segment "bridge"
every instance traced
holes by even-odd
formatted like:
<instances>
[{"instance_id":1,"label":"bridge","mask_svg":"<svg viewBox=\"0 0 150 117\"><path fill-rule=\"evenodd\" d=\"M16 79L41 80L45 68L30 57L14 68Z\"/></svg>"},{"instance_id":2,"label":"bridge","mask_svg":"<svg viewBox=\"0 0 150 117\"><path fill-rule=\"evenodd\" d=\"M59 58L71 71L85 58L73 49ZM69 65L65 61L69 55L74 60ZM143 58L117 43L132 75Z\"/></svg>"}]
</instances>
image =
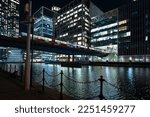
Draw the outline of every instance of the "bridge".
<instances>
[{"instance_id":1,"label":"bridge","mask_svg":"<svg viewBox=\"0 0 150 117\"><path fill-rule=\"evenodd\" d=\"M31 46L33 50L37 50L49 52L61 54L70 55L88 55L93 56L104 57L108 55L109 53L104 52L96 50L93 48L87 48L83 46L74 46L71 44L60 41L55 41L51 39L47 40L41 39L43 38L38 38L34 37L32 44L32 46ZM17 38L4 36L0 36L0 46L3 47L12 47L22 49L26 49L26 37L21 37Z\"/></svg>"}]
</instances>

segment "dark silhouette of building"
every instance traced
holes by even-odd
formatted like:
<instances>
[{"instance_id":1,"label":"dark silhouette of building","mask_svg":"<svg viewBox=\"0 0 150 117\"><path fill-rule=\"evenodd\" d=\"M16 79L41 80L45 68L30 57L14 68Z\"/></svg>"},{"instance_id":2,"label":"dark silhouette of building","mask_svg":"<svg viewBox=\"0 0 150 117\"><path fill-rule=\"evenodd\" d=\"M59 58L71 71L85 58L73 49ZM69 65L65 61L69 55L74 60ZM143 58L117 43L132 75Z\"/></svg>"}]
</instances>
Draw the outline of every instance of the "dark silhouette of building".
<instances>
[{"instance_id":1,"label":"dark silhouette of building","mask_svg":"<svg viewBox=\"0 0 150 117\"><path fill-rule=\"evenodd\" d=\"M133 61L150 61L150 0L134 0L128 4L119 7L119 15L118 20L121 21L126 21L126 23L121 25L119 25L119 30L125 28L126 30L119 31L118 46L118 53L121 59L124 61L132 60Z\"/></svg>"}]
</instances>

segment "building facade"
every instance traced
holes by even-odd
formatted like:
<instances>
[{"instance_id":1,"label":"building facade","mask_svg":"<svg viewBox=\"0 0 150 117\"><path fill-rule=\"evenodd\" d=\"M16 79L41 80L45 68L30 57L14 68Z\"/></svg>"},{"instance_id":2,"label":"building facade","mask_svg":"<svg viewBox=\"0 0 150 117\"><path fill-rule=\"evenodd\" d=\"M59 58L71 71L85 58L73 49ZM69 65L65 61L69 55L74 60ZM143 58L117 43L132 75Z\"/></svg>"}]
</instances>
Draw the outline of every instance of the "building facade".
<instances>
[{"instance_id":1,"label":"building facade","mask_svg":"<svg viewBox=\"0 0 150 117\"><path fill-rule=\"evenodd\" d=\"M20 1L18 0L1 0L0 3L0 35L10 36L14 37L18 37L19 35L19 7Z\"/></svg>"},{"instance_id":2,"label":"building facade","mask_svg":"<svg viewBox=\"0 0 150 117\"><path fill-rule=\"evenodd\" d=\"M61 40L62 41L67 42L74 45L74 46L78 45L79 46L83 46L87 48L89 48L91 45L91 16L94 16L98 14L99 13L101 14L102 12L96 5L91 2L91 0L74 0L72 1L60 9L57 13L55 19L55 36L57 40ZM90 57L85 56L74 56L58 55L58 58L65 58L61 60L64 61L73 61L84 60Z\"/></svg>"},{"instance_id":3,"label":"building facade","mask_svg":"<svg viewBox=\"0 0 150 117\"><path fill-rule=\"evenodd\" d=\"M19 9L20 1L18 0L1 0L0 3L0 35L2 35L12 37L18 37L19 35ZM0 58L1 60L5 60L7 57L8 51L9 51L7 47L7 49L5 48L0 47Z\"/></svg>"},{"instance_id":4,"label":"building facade","mask_svg":"<svg viewBox=\"0 0 150 117\"><path fill-rule=\"evenodd\" d=\"M91 46L97 48L95 49L99 49L103 51L108 51L106 52L112 53L110 55L105 58L104 57L104 61L108 60L109 61L116 61L117 58L116 58L118 47L117 49L118 40L117 42L118 38L118 9L113 9L115 10L110 11L98 16L92 17L92 23L91 36L92 34L91 39ZM96 60L98 60L97 58Z\"/></svg>"},{"instance_id":5,"label":"building facade","mask_svg":"<svg viewBox=\"0 0 150 117\"><path fill-rule=\"evenodd\" d=\"M133 0L132 2L119 8L119 21L123 21L121 22L124 23L119 25L119 30L121 30L119 33L118 43L118 47L119 61L133 61L139 62L137 61L144 62L150 62L150 1L148 0Z\"/></svg>"},{"instance_id":6,"label":"building facade","mask_svg":"<svg viewBox=\"0 0 150 117\"><path fill-rule=\"evenodd\" d=\"M105 51L110 52L109 56L103 59L110 61L130 62L128 61L137 62L150 62L150 1L148 0L134 0L128 4L122 6L117 9L115 9L104 14L96 17L92 18L93 26L91 31L92 35L91 42L94 47L102 49Z\"/></svg>"},{"instance_id":7,"label":"building facade","mask_svg":"<svg viewBox=\"0 0 150 117\"><path fill-rule=\"evenodd\" d=\"M80 45L88 47L90 46L90 41L91 33L90 35L91 25L91 21L89 9L90 5L90 1L88 0L74 0L59 10L56 17L55 22L55 33L56 39L67 42L77 45Z\"/></svg>"},{"instance_id":8,"label":"building facade","mask_svg":"<svg viewBox=\"0 0 150 117\"><path fill-rule=\"evenodd\" d=\"M54 34L54 28L53 23L54 11L51 11L51 10L47 8L42 6L38 11L34 13L35 22L34 23L34 35L40 36L44 37L53 38Z\"/></svg>"}]
</instances>

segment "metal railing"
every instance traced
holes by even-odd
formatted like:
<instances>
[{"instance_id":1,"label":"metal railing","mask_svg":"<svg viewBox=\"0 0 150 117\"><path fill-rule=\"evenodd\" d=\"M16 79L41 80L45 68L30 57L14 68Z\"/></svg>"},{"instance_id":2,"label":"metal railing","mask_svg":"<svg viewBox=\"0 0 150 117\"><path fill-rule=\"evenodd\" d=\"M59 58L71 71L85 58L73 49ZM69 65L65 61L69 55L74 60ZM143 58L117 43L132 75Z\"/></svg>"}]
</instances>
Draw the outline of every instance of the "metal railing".
<instances>
[{"instance_id":1,"label":"metal railing","mask_svg":"<svg viewBox=\"0 0 150 117\"><path fill-rule=\"evenodd\" d=\"M9 73L11 78L17 78L17 79L22 81L23 79L23 65L19 66L10 64L3 63L0 63L0 70L4 72Z\"/></svg>"}]
</instances>

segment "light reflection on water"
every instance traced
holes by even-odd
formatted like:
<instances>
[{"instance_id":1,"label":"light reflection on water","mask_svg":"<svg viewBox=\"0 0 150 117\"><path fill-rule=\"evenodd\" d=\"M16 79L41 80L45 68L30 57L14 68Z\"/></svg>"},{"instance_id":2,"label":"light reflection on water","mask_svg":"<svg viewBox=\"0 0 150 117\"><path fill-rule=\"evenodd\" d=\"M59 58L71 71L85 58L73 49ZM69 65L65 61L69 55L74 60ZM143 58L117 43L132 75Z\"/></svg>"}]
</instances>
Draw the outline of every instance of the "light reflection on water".
<instances>
[{"instance_id":1,"label":"light reflection on water","mask_svg":"<svg viewBox=\"0 0 150 117\"><path fill-rule=\"evenodd\" d=\"M104 95L106 99L150 99L150 78L149 80L150 72L150 68L146 68L118 67L111 67L95 66L91 66L87 67L85 66L81 68L72 68L62 67L59 65L39 64L34 64L33 67L33 74L34 78L33 79L38 82L42 80L42 73L41 73L44 67L45 71L46 71L45 76L47 84L47 86L60 84L60 74L59 76L51 77L53 76L57 74L59 74L62 70L64 74L63 79L63 84L67 89L66 91L63 87L63 92L69 95L70 95L70 93L78 97L85 98L91 97L95 97L99 95L100 89L100 84L98 80L98 82L88 83L83 83L73 82L76 81L83 82L94 81L100 78L101 75L103 75L104 79L108 82L116 86L117 87L114 87L105 82L104 85ZM71 80L67 80L69 79L65 77L66 76L74 80L74 81ZM55 89L60 90L60 86ZM99 99L98 97L96 98L93 99ZM51 75L53 75L52 76L48 76Z\"/></svg>"}]
</instances>

